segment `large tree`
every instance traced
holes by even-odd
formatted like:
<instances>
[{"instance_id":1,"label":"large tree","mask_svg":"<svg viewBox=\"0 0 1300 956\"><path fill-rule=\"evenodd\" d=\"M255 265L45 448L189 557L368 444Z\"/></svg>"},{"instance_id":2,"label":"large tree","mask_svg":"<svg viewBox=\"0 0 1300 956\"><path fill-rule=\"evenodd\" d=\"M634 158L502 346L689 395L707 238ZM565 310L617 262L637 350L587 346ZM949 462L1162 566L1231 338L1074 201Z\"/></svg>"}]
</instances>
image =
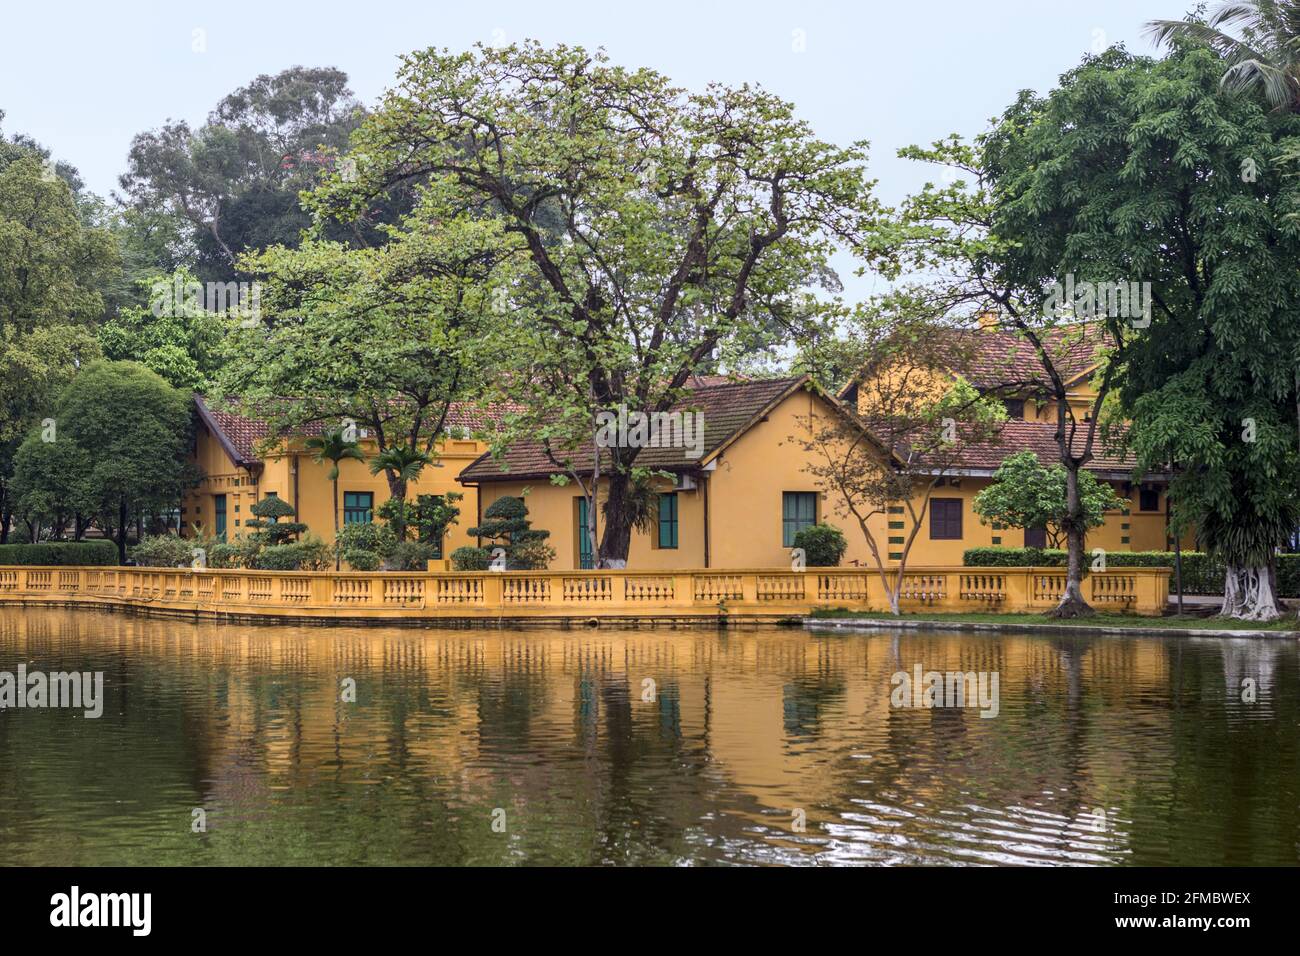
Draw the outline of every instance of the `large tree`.
<instances>
[{"instance_id":1,"label":"large tree","mask_svg":"<svg viewBox=\"0 0 1300 956\"><path fill-rule=\"evenodd\" d=\"M267 421L275 441L313 425L342 429L350 421L375 441L392 497L404 500L410 475L396 451L408 459L436 455L437 443L455 422L454 407L479 396L491 367L492 324L501 322L492 309L501 266L500 231L493 223L465 219L444 222L439 230L409 230L379 249L350 249L336 243L312 241L295 250L277 247L245 260L245 267L262 282L260 321L236 328L214 398Z\"/></svg>"},{"instance_id":2,"label":"large tree","mask_svg":"<svg viewBox=\"0 0 1300 956\"><path fill-rule=\"evenodd\" d=\"M125 561L128 529L132 521L168 512L178 506L182 493L195 477L188 460L192 408L189 394L171 387L163 379L137 363L97 360L80 371L61 394L52 416L57 443L68 442L84 470L77 485L77 504L117 541L121 561ZM63 489L69 476L36 470L30 485ZM47 440L41 429L29 436L23 447Z\"/></svg>"},{"instance_id":3,"label":"large tree","mask_svg":"<svg viewBox=\"0 0 1300 956\"><path fill-rule=\"evenodd\" d=\"M115 244L106 230L86 226L74 190L39 151L23 141L0 143L0 449L0 462L10 462L17 446L29 429L47 414L60 388L67 383L77 367L99 354L92 325L103 311L102 287L116 267ZM11 507L7 486L9 469L0 473L0 541L5 540Z\"/></svg>"},{"instance_id":4,"label":"large tree","mask_svg":"<svg viewBox=\"0 0 1300 956\"><path fill-rule=\"evenodd\" d=\"M163 216L185 224L186 237L195 255L194 269L204 281L226 281L237 275L240 254L279 244L295 245L300 232L311 225L311 216L300 206L299 191L313 187L323 171L329 168L363 111L348 87L346 74L334 68L293 67L274 75L262 75L222 99L200 127L194 129L181 120L135 136L128 157L128 170L119 180L138 219L130 223L139 244L144 238L139 231L156 228L149 218ZM372 224L393 217L393 206L370 207L353 226L330 237L366 243L380 238ZM409 194L401 194L396 205L409 204Z\"/></svg>"},{"instance_id":5,"label":"large tree","mask_svg":"<svg viewBox=\"0 0 1300 956\"><path fill-rule=\"evenodd\" d=\"M809 287L825 278L834 241L856 239L871 203L860 143L843 149L818 140L790 104L756 87L714 85L689 93L649 69L626 70L580 48L529 44L455 54L428 49L405 57L394 88L351 138L356 177L335 176L316 198L321 211L347 219L362 212L390 190L412 181L429 181L417 228L431 228L462 214L499 221L525 267L513 290L500 326L528 324L529 368L551 373L513 375L511 394L527 407L542 396L542 380L566 390L549 396L574 418L590 422L597 410L664 411L680 398L690 375L766 345L820 314ZM634 471L638 448L613 448L606 480L608 493L600 552L610 566L625 563L637 514Z\"/></svg>"}]
</instances>

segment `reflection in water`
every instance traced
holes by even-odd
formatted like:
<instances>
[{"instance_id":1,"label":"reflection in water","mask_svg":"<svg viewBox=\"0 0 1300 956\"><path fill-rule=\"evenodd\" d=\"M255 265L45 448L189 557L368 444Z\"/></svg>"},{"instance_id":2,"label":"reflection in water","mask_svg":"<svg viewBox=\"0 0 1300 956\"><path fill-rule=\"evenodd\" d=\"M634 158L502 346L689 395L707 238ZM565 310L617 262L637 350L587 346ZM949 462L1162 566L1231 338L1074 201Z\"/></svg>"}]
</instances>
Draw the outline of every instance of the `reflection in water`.
<instances>
[{"instance_id":1,"label":"reflection in water","mask_svg":"<svg viewBox=\"0 0 1300 956\"><path fill-rule=\"evenodd\" d=\"M146 619L93 611L0 610L0 670L103 670L105 713L96 721L67 710L0 711L0 844L5 864L501 864L854 863L1295 864L1300 856L1300 705L1296 644L1273 640L1080 638L908 633L809 635L799 631L492 631L235 626ZM892 709L891 675L919 664L928 670L1000 673L999 716L984 720L975 709ZM193 809L206 810L207 832L191 833ZM346 678L356 680L356 704L339 699ZM796 808L806 812L806 830L792 827ZM505 812L505 833L491 827L497 809Z\"/></svg>"}]
</instances>

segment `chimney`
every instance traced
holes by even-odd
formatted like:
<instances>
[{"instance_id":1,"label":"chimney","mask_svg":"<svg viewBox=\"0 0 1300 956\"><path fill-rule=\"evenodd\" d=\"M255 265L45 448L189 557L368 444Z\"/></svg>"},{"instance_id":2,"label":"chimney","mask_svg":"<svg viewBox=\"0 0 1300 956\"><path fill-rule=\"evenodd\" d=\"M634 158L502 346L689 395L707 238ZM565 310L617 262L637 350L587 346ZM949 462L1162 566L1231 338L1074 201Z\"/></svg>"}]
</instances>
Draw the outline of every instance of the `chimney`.
<instances>
[{"instance_id":1,"label":"chimney","mask_svg":"<svg viewBox=\"0 0 1300 956\"><path fill-rule=\"evenodd\" d=\"M998 330L1000 323L1000 315L995 311L985 311L976 316L980 330L985 332Z\"/></svg>"}]
</instances>

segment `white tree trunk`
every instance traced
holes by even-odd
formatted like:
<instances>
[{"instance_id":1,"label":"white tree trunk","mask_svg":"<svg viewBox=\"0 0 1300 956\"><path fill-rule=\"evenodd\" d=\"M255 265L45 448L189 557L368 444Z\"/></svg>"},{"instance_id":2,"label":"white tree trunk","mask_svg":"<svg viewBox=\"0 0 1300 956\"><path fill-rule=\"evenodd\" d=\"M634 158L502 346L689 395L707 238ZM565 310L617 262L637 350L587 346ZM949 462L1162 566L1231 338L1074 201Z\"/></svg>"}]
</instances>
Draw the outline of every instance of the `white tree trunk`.
<instances>
[{"instance_id":1,"label":"white tree trunk","mask_svg":"<svg viewBox=\"0 0 1300 956\"><path fill-rule=\"evenodd\" d=\"M1226 570L1225 578L1224 601L1220 612L1221 616L1242 620L1266 622L1275 620L1280 617L1267 566L1256 566L1241 568L1230 564Z\"/></svg>"}]
</instances>

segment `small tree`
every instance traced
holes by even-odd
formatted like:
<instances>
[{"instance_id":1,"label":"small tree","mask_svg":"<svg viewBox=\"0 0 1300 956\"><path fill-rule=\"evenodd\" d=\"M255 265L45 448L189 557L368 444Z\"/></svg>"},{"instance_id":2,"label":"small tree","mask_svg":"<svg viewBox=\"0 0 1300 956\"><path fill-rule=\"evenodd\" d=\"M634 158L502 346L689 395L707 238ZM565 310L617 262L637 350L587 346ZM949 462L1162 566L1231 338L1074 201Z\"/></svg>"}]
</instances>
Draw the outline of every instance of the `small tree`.
<instances>
[{"instance_id":1,"label":"small tree","mask_svg":"<svg viewBox=\"0 0 1300 956\"><path fill-rule=\"evenodd\" d=\"M859 368L856 409L838 405L831 415L809 415L803 422L806 431L791 439L812 454L804 469L833 503L837 514L855 520L872 556L893 613L899 614L899 602L909 555L927 513L934 490L959 465L969 447L990 441L998 432L1006 414L1000 402L982 397L967 381L951 373L963 344L951 336L951 330L930 320L926 301L891 294L856 311L838 339L816 344L804 357L821 371L834 368ZM896 568L888 568L872 520L892 512L910 516L912 527L901 543L889 543L888 550L898 555Z\"/></svg>"},{"instance_id":2,"label":"small tree","mask_svg":"<svg viewBox=\"0 0 1300 956\"><path fill-rule=\"evenodd\" d=\"M278 496L264 498L250 507L250 511L255 517L245 523L245 527L255 529L250 538L264 546L275 546L290 543L307 530L307 524L294 521L282 521L281 519L295 516L294 508Z\"/></svg>"},{"instance_id":3,"label":"small tree","mask_svg":"<svg viewBox=\"0 0 1300 956\"><path fill-rule=\"evenodd\" d=\"M429 452L404 446L394 446L383 450L371 461L370 470L372 474L387 473L392 500L397 502L395 511L389 513L389 519L399 543L406 540L406 493L409 484L417 480L424 468L433 462L433 456Z\"/></svg>"},{"instance_id":4,"label":"small tree","mask_svg":"<svg viewBox=\"0 0 1300 956\"><path fill-rule=\"evenodd\" d=\"M309 437L305 443L307 449L314 452L313 462L320 464L327 460L332 463L327 477L332 482L333 496L333 516L336 539L339 531L339 508L338 481L341 461L347 459L363 461L364 456L357 442L347 437L342 429L326 430L322 435ZM336 548L336 570L339 570L339 555Z\"/></svg>"},{"instance_id":5,"label":"small tree","mask_svg":"<svg viewBox=\"0 0 1300 956\"><path fill-rule=\"evenodd\" d=\"M1050 548L1058 548L1062 542L1069 513L1066 469L1058 463L1044 467L1034 452L1025 450L1005 459L995 473L993 483L975 496L973 508L985 524L994 523L1017 528L1045 527ZM1108 483L1100 482L1087 470L1079 472L1079 490L1085 530L1090 530L1103 525L1106 511L1124 507L1124 503Z\"/></svg>"},{"instance_id":6,"label":"small tree","mask_svg":"<svg viewBox=\"0 0 1300 956\"><path fill-rule=\"evenodd\" d=\"M484 513L484 520L479 527L469 529L469 535L489 540L489 550L493 547L504 547L507 568L511 570L531 570L544 569L555 556L555 550L544 542L549 536L549 531L532 528L527 518L528 511L523 498L505 496L492 503Z\"/></svg>"}]
</instances>

